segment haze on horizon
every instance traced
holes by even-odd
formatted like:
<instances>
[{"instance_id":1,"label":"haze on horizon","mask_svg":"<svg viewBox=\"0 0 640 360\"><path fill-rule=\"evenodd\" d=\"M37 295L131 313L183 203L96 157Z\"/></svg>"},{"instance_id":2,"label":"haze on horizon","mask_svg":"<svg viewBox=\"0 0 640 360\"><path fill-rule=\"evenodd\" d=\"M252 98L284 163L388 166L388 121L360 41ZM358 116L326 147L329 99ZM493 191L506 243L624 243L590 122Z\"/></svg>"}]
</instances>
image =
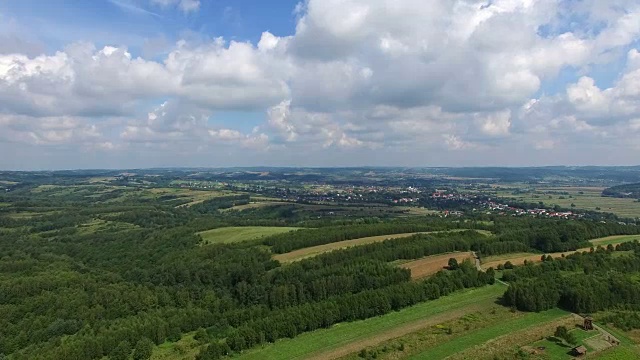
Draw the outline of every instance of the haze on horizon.
<instances>
[{"instance_id":1,"label":"haze on horizon","mask_svg":"<svg viewBox=\"0 0 640 360\"><path fill-rule=\"evenodd\" d=\"M0 5L0 169L42 169L265 166L444 166L637 165L640 151L640 5L637 0L448 0L322 0L265 2L253 0L117 0L67 1L7 0Z\"/></svg>"}]
</instances>

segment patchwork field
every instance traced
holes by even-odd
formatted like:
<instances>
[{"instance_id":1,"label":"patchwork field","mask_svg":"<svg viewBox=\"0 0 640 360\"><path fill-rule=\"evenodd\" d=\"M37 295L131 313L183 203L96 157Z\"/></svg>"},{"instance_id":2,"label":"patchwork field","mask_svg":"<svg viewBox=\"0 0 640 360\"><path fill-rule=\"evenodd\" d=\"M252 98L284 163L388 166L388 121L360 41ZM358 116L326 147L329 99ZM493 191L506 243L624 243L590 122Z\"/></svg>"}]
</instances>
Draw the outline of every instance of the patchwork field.
<instances>
[{"instance_id":1,"label":"patchwork field","mask_svg":"<svg viewBox=\"0 0 640 360\"><path fill-rule=\"evenodd\" d=\"M579 209L607 212L613 213L619 216L624 217L635 218L640 217L640 202L630 198L622 198L602 197L601 194L604 188L596 187L536 187L527 192L515 191L501 187L496 187L496 194L501 197L508 198L512 198L522 202L535 203L542 202L547 206L551 206L558 205L564 208L571 208L572 204Z\"/></svg>"},{"instance_id":2,"label":"patchwork field","mask_svg":"<svg viewBox=\"0 0 640 360\"><path fill-rule=\"evenodd\" d=\"M330 328L302 334L293 339L286 339L280 340L273 344L267 344L260 348L247 351L235 358L249 360L328 359L335 359L388 340L399 337L426 327L434 326L442 322L469 314L492 305L505 289L503 285L496 284L482 288L462 291L433 301L428 301L402 310L377 317L349 323L338 324Z\"/></svg>"},{"instance_id":3,"label":"patchwork field","mask_svg":"<svg viewBox=\"0 0 640 360\"><path fill-rule=\"evenodd\" d=\"M208 244L231 243L257 239L263 237L279 234L299 229L294 227L270 227L249 226L245 227L224 227L201 232L197 233L202 237L203 244Z\"/></svg>"}]
</instances>

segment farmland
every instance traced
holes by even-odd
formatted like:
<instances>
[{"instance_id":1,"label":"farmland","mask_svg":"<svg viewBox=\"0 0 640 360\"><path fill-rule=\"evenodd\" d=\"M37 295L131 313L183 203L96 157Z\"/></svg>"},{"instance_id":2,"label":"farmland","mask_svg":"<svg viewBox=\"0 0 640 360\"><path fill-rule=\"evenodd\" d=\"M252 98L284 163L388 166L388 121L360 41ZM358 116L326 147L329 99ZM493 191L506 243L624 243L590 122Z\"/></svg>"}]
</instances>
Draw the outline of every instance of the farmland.
<instances>
[{"instance_id":1,"label":"farmland","mask_svg":"<svg viewBox=\"0 0 640 360\"><path fill-rule=\"evenodd\" d=\"M98 171L62 173L9 173L0 201L0 352L12 360L36 358L119 359L132 358L135 346L153 347L153 360L269 359L393 359L422 356L432 358L508 358L552 333L554 326L572 321L559 306L577 313L590 312L599 322L634 330L635 320L618 311L620 304L634 304L638 277L637 258L640 226L605 213L558 218L488 206L485 195L474 196L471 191L490 193L490 185L469 183L476 177L423 177L414 173L370 169L304 172L252 171L209 172L200 170ZM560 251L587 248L589 238L593 246L625 245L556 261L552 264L536 265L544 250L558 256ZM536 264L497 272L498 280L469 261L476 254L482 257L484 267L509 260L517 265L527 259ZM634 350L632 339L617 348L602 352L613 356ZM454 193L460 186L468 188L469 195ZM590 350L600 346L580 337ZM447 266L450 258L458 259L459 266ZM596 292L578 291L595 286Z\"/></svg>"},{"instance_id":2,"label":"farmland","mask_svg":"<svg viewBox=\"0 0 640 360\"><path fill-rule=\"evenodd\" d=\"M202 237L203 244L211 244L232 243L258 239L268 236L300 229L293 227L262 227L246 226L244 227L226 227L209 230L197 233Z\"/></svg>"},{"instance_id":3,"label":"farmland","mask_svg":"<svg viewBox=\"0 0 640 360\"><path fill-rule=\"evenodd\" d=\"M552 207L557 205L563 208L572 208L613 213L621 217L634 218L640 217L640 203L636 199L628 198L624 198L602 197L603 187L545 187L539 186L532 189L528 187L523 187L514 191L512 185L503 185L495 188L495 194L503 198L509 198L528 203L537 203L541 202L546 206Z\"/></svg>"},{"instance_id":4,"label":"farmland","mask_svg":"<svg viewBox=\"0 0 640 360\"><path fill-rule=\"evenodd\" d=\"M437 300L427 302L396 312L370 319L344 324L337 325L331 328L303 334L293 339L282 340L242 354L237 358L244 360L263 359L276 360L316 358L321 359L337 358L384 341L404 335L425 327L434 326L441 322L459 317L493 303L505 290L501 284L479 289L463 291ZM450 314L444 316L440 314Z\"/></svg>"},{"instance_id":5,"label":"farmland","mask_svg":"<svg viewBox=\"0 0 640 360\"><path fill-rule=\"evenodd\" d=\"M454 258L459 262L466 260L474 261L474 255L470 252L464 252L462 253L451 253L426 257L422 259L403 263L399 266L410 270L412 279L419 279L433 274L446 268L448 263L449 259Z\"/></svg>"}]
</instances>

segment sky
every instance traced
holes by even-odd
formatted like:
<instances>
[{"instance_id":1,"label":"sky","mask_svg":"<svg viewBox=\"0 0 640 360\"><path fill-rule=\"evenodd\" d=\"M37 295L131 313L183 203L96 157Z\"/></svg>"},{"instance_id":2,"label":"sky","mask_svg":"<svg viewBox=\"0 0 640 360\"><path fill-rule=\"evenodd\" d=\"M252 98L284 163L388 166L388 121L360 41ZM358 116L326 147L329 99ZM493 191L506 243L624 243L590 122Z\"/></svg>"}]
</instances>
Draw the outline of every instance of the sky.
<instances>
[{"instance_id":1,"label":"sky","mask_svg":"<svg viewBox=\"0 0 640 360\"><path fill-rule=\"evenodd\" d=\"M640 0L342 0L270 1L248 0L0 0L0 170L109 168L268 166L471 166L614 165L638 165L640 157Z\"/></svg>"}]
</instances>

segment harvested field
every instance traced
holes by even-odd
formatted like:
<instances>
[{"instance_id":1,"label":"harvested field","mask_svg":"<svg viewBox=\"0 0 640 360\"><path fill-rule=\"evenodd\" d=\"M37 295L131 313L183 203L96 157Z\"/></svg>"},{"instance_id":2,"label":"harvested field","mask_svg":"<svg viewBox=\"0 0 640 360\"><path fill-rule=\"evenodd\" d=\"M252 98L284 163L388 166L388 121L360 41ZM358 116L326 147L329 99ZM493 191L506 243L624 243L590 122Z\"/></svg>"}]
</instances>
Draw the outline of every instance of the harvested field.
<instances>
[{"instance_id":1,"label":"harvested field","mask_svg":"<svg viewBox=\"0 0 640 360\"><path fill-rule=\"evenodd\" d=\"M412 279L419 279L434 274L447 267L450 258L455 258L459 263L467 259L473 261L474 257L471 252L459 252L457 253L452 253L430 256L417 260L401 264L400 267L405 268L410 270Z\"/></svg>"}]
</instances>

